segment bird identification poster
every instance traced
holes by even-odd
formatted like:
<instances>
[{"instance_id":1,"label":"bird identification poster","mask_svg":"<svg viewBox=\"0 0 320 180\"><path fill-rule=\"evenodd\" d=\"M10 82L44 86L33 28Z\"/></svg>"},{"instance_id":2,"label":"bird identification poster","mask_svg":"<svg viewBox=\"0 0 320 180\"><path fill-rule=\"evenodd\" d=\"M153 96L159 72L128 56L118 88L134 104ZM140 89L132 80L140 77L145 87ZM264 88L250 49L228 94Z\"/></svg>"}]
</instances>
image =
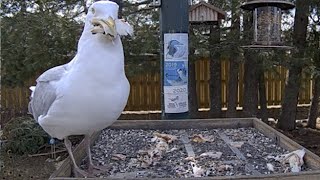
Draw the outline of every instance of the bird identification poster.
<instances>
[{"instance_id":1,"label":"bird identification poster","mask_svg":"<svg viewBox=\"0 0 320 180\"><path fill-rule=\"evenodd\" d=\"M188 112L188 33L165 33L164 36L164 75L163 73L164 79L164 95L165 113L181 113Z\"/></svg>"}]
</instances>

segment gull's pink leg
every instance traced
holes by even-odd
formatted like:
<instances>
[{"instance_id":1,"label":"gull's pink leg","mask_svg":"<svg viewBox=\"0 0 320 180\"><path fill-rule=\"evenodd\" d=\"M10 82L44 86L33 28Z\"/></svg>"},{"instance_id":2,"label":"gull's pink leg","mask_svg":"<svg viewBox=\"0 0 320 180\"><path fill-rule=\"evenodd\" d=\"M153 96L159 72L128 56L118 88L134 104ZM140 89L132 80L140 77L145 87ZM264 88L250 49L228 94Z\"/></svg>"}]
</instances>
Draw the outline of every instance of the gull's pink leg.
<instances>
[{"instance_id":1,"label":"gull's pink leg","mask_svg":"<svg viewBox=\"0 0 320 180\"><path fill-rule=\"evenodd\" d=\"M69 139L68 138L67 136L64 140L64 143L66 147L72 161L73 162L74 170L75 175L78 176L79 174L83 176L84 177L89 177L89 173L85 172L85 171L80 169L76 163L72 152L72 145Z\"/></svg>"},{"instance_id":2,"label":"gull's pink leg","mask_svg":"<svg viewBox=\"0 0 320 180\"><path fill-rule=\"evenodd\" d=\"M94 171L97 173L106 172L110 170L110 168L102 166L97 166L93 164L92 160L91 149L90 150L91 144L90 135L85 135L85 137L84 137L87 149L88 161L88 171L92 176L94 169L99 171Z\"/></svg>"}]
</instances>

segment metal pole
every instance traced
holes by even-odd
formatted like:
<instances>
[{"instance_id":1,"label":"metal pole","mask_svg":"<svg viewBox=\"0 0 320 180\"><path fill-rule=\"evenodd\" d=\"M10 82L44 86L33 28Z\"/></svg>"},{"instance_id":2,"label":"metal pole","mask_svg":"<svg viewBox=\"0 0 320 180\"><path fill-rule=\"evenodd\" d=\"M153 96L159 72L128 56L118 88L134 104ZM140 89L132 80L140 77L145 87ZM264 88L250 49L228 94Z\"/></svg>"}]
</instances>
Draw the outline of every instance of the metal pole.
<instances>
[{"instance_id":1,"label":"metal pole","mask_svg":"<svg viewBox=\"0 0 320 180\"><path fill-rule=\"evenodd\" d=\"M161 45L161 89L162 119L183 119L188 118L189 114L188 92L188 28L189 24L188 17L188 0L161 0L160 17Z\"/></svg>"},{"instance_id":2,"label":"metal pole","mask_svg":"<svg viewBox=\"0 0 320 180\"><path fill-rule=\"evenodd\" d=\"M123 1L124 0L110 0L118 4L119 6L118 18L121 19L122 17L123 2Z\"/></svg>"}]
</instances>

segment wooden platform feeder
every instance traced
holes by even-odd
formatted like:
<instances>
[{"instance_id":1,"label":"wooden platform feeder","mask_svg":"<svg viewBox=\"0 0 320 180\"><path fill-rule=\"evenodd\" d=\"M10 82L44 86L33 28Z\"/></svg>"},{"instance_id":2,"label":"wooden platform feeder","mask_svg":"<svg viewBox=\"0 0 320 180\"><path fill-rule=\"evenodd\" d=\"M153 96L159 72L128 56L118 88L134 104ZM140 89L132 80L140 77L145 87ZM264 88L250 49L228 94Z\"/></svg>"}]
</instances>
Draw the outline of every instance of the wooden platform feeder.
<instances>
[{"instance_id":1,"label":"wooden platform feeder","mask_svg":"<svg viewBox=\"0 0 320 180\"><path fill-rule=\"evenodd\" d=\"M288 10L293 8L296 6L292 3L287 1L281 0L249 0L240 6L242 9L252 11L253 13L253 41L251 45L243 47L252 48L290 48L289 46L285 46L281 40L281 22L282 10Z\"/></svg>"},{"instance_id":2,"label":"wooden platform feeder","mask_svg":"<svg viewBox=\"0 0 320 180\"><path fill-rule=\"evenodd\" d=\"M205 129L208 130L218 128L247 128L252 127L256 129L266 136L275 140L277 145L289 151L293 151L298 149L302 149L303 147L269 126L256 118L246 118L240 119L204 119L182 120L165 120L167 121L159 120L119 120L110 127L112 129L127 129L161 130L178 129L197 129L201 130ZM303 160L311 171L307 171L296 173L263 174L256 175L226 176L204 177L195 179L211 180L216 179L228 179L241 180L245 179L256 180L260 179L267 180L298 180L303 179L314 180L318 180L320 176L320 157L305 148L306 153ZM72 165L69 156L58 169L50 177L51 180L66 180L83 179L81 178L71 178ZM81 142L75 149L73 153L77 162L79 164L86 154L85 142ZM95 141L100 133L97 133L92 138L92 142ZM88 180L98 179L100 178L85 178ZM141 178L131 177L132 180ZM163 179L170 180L174 178L165 178ZM103 178L106 179L118 179L116 178ZM189 178L177 178L180 179L191 179ZM164 178L154 178L159 180Z\"/></svg>"}]
</instances>

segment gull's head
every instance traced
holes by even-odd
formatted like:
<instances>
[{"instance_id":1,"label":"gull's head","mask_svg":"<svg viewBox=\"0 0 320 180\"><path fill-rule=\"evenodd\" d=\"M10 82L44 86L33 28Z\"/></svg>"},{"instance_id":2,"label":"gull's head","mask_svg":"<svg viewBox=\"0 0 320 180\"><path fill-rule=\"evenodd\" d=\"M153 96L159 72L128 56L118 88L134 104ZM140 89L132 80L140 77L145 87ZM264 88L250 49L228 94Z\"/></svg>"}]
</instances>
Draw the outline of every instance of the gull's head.
<instances>
[{"instance_id":1,"label":"gull's head","mask_svg":"<svg viewBox=\"0 0 320 180\"><path fill-rule=\"evenodd\" d=\"M92 34L101 34L105 35L108 39L112 40L115 39L118 34L116 28L116 22L114 22L118 20L118 12L119 6L115 3L111 1L99 1L94 3L89 7L87 17L86 23L88 23Z\"/></svg>"}]
</instances>

